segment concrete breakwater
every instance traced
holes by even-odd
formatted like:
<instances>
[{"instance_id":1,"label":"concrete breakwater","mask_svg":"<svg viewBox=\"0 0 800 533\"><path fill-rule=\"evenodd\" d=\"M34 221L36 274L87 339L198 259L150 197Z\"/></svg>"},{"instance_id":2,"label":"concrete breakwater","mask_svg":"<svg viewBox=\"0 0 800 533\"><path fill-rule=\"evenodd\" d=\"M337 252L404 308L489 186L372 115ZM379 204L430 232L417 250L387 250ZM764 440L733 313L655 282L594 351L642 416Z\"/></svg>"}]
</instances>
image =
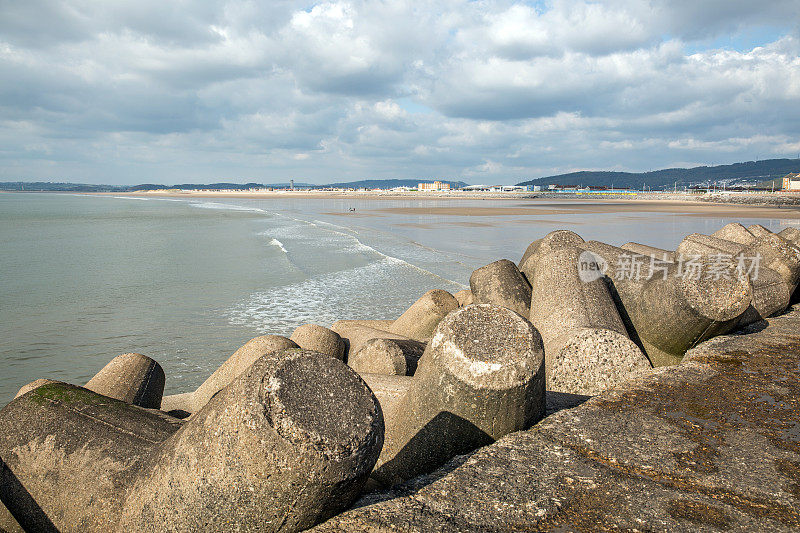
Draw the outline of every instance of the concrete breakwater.
<instances>
[{"instance_id":1,"label":"concrete breakwater","mask_svg":"<svg viewBox=\"0 0 800 533\"><path fill-rule=\"evenodd\" d=\"M83 387L43 379L26 386L0 414L0 457L2 461L0 528L8 530L82 531L243 530L296 531L317 525L320 531L387 530L500 531L532 529L791 529L799 527L800 439L797 434L800 391L800 309L785 311L800 279L800 232L772 233L757 225L749 228L733 224L710 236L691 235L673 252L630 243L622 248L584 240L570 231L556 231L531 244L518 265L504 259L474 271L467 293L427 292L396 320L340 321L328 328L306 324L288 338L270 335L248 341L193 393L162 397L165 377L158 363L137 353L117 357Z\"/></svg>"}]
</instances>

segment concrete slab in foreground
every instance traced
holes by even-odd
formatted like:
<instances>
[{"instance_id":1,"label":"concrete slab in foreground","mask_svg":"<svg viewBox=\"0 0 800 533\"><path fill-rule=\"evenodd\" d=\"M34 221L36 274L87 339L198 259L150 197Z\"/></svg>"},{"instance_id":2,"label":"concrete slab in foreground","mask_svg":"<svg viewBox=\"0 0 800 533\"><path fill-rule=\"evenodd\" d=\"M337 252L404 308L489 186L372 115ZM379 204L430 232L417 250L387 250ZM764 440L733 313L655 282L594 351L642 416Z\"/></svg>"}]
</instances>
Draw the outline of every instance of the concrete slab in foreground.
<instances>
[{"instance_id":1,"label":"concrete slab in foreground","mask_svg":"<svg viewBox=\"0 0 800 533\"><path fill-rule=\"evenodd\" d=\"M768 327L712 339L691 351L680 366L661 369L594 398L573 409L558 412L528 431L514 433L467 456L458 457L433 474L418 478L386 493L365 496L352 509L315 528L317 532L359 531L513 531L530 530L591 531L617 529L647 531L669 530L784 531L800 529L800 305L783 316L770 319Z\"/></svg>"}]
</instances>

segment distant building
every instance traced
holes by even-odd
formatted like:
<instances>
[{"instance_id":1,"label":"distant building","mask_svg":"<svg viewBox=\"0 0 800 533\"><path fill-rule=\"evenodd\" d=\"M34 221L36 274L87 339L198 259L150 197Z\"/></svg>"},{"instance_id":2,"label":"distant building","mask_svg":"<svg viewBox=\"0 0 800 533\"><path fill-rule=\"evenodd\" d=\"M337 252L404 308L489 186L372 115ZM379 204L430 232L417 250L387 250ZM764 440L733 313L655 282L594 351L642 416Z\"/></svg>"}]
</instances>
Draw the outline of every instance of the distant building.
<instances>
[{"instance_id":1,"label":"distant building","mask_svg":"<svg viewBox=\"0 0 800 533\"><path fill-rule=\"evenodd\" d=\"M800 173L791 173L783 178L783 190L794 191L800 191Z\"/></svg>"},{"instance_id":2,"label":"distant building","mask_svg":"<svg viewBox=\"0 0 800 533\"><path fill-rule=\"evenodd\" d=\"M420 182L418 185L418 191L433 191L450 190L450 184L445 182L437 181L432 182L434 183L424 183Z\"/></svg>"}]
</instances>

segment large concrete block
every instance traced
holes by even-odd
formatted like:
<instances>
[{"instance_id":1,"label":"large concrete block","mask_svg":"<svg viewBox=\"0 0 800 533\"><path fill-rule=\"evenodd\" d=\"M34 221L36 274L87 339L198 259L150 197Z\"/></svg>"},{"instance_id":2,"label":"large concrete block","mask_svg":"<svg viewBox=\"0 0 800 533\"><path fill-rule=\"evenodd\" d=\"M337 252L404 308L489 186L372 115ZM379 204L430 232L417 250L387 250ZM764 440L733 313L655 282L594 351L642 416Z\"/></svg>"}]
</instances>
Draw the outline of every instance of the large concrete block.
<instances>
[{"instance_id":1,"label":"large concrete block","mask_svg":"<svg viewBox=\"0 0 800 533\"><path fill-rule=\"evenodd\" d=\"M456 310L441 321L419 364L417 371L401 398L386 407L386 441L373 476L382 485L391 485L419 474L432 471L450 458L491 442L507 433L528 427L543 417L545 408L543 354L540 335L527 319L506 308L483 304L479 304Z\"/></svg>"},{"instance_id":2,"label":"large concrete block","mask_svg":"<svg viewBox=\"0 0 800 533\"><path fill-rule=\"evenodd\" d=\"M274 335L254 337L235 352L202 384L193 392L164 397L162 401L162 410L167 412L174 411L181 416L187 416L198 411L217 393L245 371L257 360L267 354L293 348L299 348L296 343L285 337Z\"/></svg>"},{"instance_id":3,"label":"large concrete block","mask_svg":"<svg viewBox=\"0 0 800 533\"><path fill-rule=\"evenodd\" d=\"M671 261L675 261L675 252L655 247L634 242L629 242L622 245L621 248L640 255L651 257L655 257L662 260Z\"/></svg>"},{"instance_id":4,"label":"large concrete block","mask_svg":"<svg viewBox=\"0 0 800 533\"><path fill-rule=\"evenodd\" d=\"M539 257L547 254L552 250L569 246L580 246L584 241L580 236L573 232L568 230L557 230L547 234L546 236L531 243L526 250L518 264L519 269L530 283L534 276L534 271L536 263Z\"/></svg>"},{"instance_id":5,"label":"large concrete block","mask_svg":"<svg viewBox=\"0 0 800 533\"><path fill-rule=\"evenodd\" d=\"M411 340L376 338L368 341L355 353L348 356L348 365L360 374L366 373L408 376L413 376L416 370L418 362L424 351L426 344L419 341Z\"/></svg>"},{"instance_id":6,"label":"large concrete block","mask_svg":"<svg viewBox=\"0 0 800 533\"><path fill-rule=\"evenodd\" d=\"M471 305L475 303L474 296L470 289L465 289L454 293L454 296L458 302L459 307L465 307Z\"/></svg>"},{"instance_id":7,"label":"large concrete block","mask_svg":"<svg viewBox=\"0 0 800 533\"><path fill-rule=\"evenodd\" d=\"M491 304L506 307L524 316L528 316L530 312L531 294L531 286L514 263L506 259L501 259L474 271L470 278L470 289L476 303L483 304Z\"/></svg>"},{"instance_id":8,"label":"large concrete block","mask_svg":"<svg viewBox=\"0 0 800 533\"><path fill-rule=\"evenodd\" d=\"M750 249L752 245L745 245L714 237L696 233L686 236L676 250L684 260L698 256L727 258L739 267L741 261L741 269L747 271L752 285L753 296L751 307L739 319L738 326L744 326L771 316L784 310L789 304L791 289L789 285L779 273L765 266L760 266L756 269L749 269L751 259L750 254L755 254Z\"/></svg>"},{"instance_id":9,"label":"large concrete block","mask_svg":"<svg viewBox=\"0 0 800 533\"><path fill-rule=\"evenodd\" d=\"M384 423L378 402L361 378L338 360L312 351L288 350L263 356L219 393L188 423L151 410L146 410L62 382L46 384L12 401L0 413L0 454L8 467L2 470L3 502L14 517L27 530L101 532L264 530L269 531L300 531L346 508L360 492L381 450ZM0 527L13 526L4 521Z\"/></svg>"},{"instance_id":10,"label":"large concrete block","mask_svg":"<svg viewBox=\"0 0 800 533\"><path fill-rule=\"evenodd\" d=\"M649 259L643 263L639 272L631 271L631 264L637 260L627 250L590 240L583 247L599 256L608 269L605 279L634 340L643 347L653 366L664 366L679 363L687 350L706 339L729 331L737 326L739 317L749 308L752 300L752 287L748 278L729 265L722 268L719 279L706 275L708 265L699 257L694 264L701 275L695 276L687 263L658 262Z\"/></svg>"},{"instance_id":11,"label":"large concrete block","mask_svg":"<svg viewBox=\"0 0 800 533\"><path fill-rule=\"evenodd\" d=\"M449 313L459 308L458 302L451 294L443 290L435 289L427 292L421 297L396 320L389 329L392 333L419 340L426 340L430 338L439 322Z\"/></svg>"},{"instance_id":12,"label":"large concrete block","mask_svg":"<svg viewBox=\"0 0 800 533\"><path fill-rule=\"evenodd\" d=\"M324 353L342 361L344 361L346 350L346 346L344 342L338 334L330 329L314 324L304 324L295 329L289 339L294 342L302 349Z\"/></svg>"},{"instance_id":13,"label":"large concrete block","mask_svg":"<svg viewBox=\"0 0 800 533\"><path fill-rule=\"evenodd\" d=\"M531 322L542 335L545 351L547 389L565 393L591 395L599 393L636 374L651 368L648 359L628 336L627 331L606 285L601 277L582 278L579 268L584 250L568 244L539 257L532 282Z\"/></svg>"},{"instance_id":14,"label":"large concrete block","mask_svg":"<svg viewBox=\"0 0 800 533\"><path fill-rule=\"evenodd\" d=\"M361 321L354 321L342 320L334 323L331 327L344 341L346 348L346 359L349 363L350 356L359 352L370 340L377 339L385 339L403 341L413 340L403 335L395 334L383 329L377 329L368 325L364 325Z\"/></svg>"},{"instance_id":15,"label":"large concrete block","mask_svg":"<svg viewBox=\"0 0 800 533\"><path fill-rule=\"evenodd\" d=\"M739 223L729 223L719 230L711 234L711 236L743 244L749 244L755 241L755 236L745 227Z\"/></svg>"},{"instance_id":16,"label":"large concrete block","mask_svg":"<svg viewBox=\"0 0 800 533\"><path fill-rule=\"evenodd\" d=\"M793 227L788 227L777 233L782 237L792 242L796 245L800 242L800 229Z\"/></svg>"},{"instance_id":17,"label":"large concrete block","mask_svg":"<svg viewBox=\"0 0 800 533\"><path fill-rule=\"evenodd\" d=\"M127 353L116 357L111 361L86 383L85 388L94 392L138 406L148 408L159 408L161 404L165 382L165 375L163 369L155 360L138 353Z\"/></svg>"}]
</instances>

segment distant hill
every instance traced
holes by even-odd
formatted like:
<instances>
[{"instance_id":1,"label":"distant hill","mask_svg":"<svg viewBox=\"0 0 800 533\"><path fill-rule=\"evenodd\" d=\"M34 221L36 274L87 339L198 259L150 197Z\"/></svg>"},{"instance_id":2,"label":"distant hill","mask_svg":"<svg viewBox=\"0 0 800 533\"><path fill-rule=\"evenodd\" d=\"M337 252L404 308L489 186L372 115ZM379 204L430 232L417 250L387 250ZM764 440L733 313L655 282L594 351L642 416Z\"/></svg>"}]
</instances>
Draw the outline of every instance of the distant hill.
<instances>
[{"instance_id":1,"label":"distant hill","mask_svg":"<svg viewBox=\"0 0 800 533\"><path fill-rule=\"evenodd\" d=\"M399 187L416 187L421 182L431 182L435 180L431 179L373 179L371 180L364 180L349 182L333 183L326 185L315 185L314 188L323 188L327 187L342 188L352 188L356 189L363 188L371 189L376 188L380 188L385 189ZM457 181L436 180L451 184L451 188L459 188L469 185L464 182Z\"/></svg>"},{"instance_id":2,"label":"distant hill","mask_svg":"<svg viewBox=\"0 0 800 533\"><path fill-rule=\"evenodd\" d=\"M686 169L682 168L673 168L641 173L601 171L583 171L545 177L519 183L519 185L541 185L556 184L564 186L596 186L641 189L643 185L656 189L668 189L674 186L677 180L679 187L711 181L734 180L749 180L755 182L763 182L781 178L790 172L800 172L800 159L772 159L715 166L703 166Z\"/></svg>"}]
</instances>

